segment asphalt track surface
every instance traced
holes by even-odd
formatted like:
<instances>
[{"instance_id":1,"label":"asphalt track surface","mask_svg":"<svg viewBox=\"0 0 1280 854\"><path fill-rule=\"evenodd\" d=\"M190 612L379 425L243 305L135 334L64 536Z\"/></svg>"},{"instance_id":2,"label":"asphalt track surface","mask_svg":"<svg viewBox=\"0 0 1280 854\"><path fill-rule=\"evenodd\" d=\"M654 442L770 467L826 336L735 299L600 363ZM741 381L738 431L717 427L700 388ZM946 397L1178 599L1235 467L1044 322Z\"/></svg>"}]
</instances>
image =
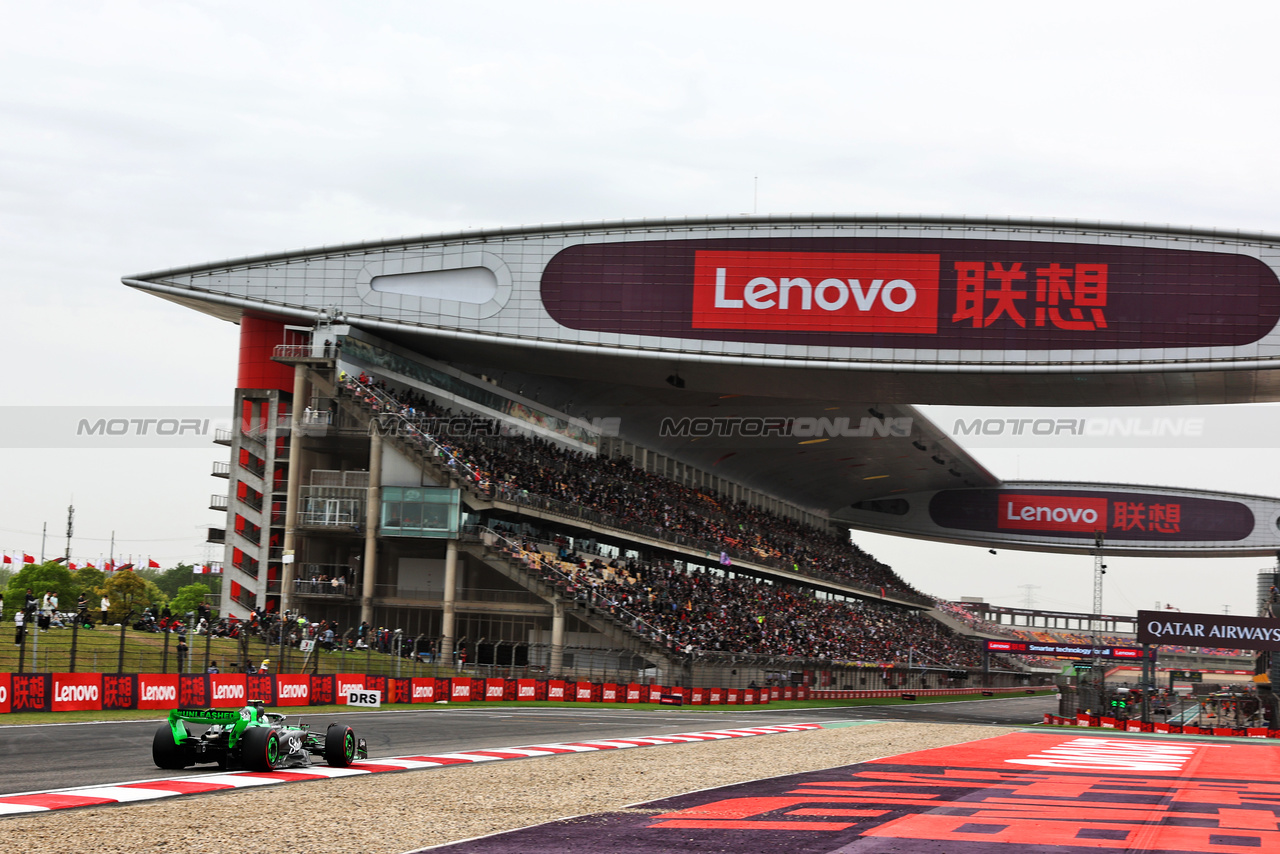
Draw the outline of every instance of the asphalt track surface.
<instances>
[{"instance_id":1,"label":"asphalt track surface","mask_svg":"<svg viewBox=\"0 0 1280 854\"><path fill-rule=\"evenodd\" d=\"M840 707L792 710L740 707L713 711L641 710L621 706L614 708L485 707L481 704L434 706L422 710L361 712L289 717L287 723L307 722L320 731L330 722L345 722L367 741L370 759L417 754L433 754L542 743L656 735L702 730L840 720L876 720L1021 726L1042 722L1045 712L1056 712L1057 698L1053 695L907 705ZM150 744L160 721L0 726L0 795L155 778L162 773L151 761ZM166 775L173 779L219 773L212 764Z\"/></svg>"}]
</instances>

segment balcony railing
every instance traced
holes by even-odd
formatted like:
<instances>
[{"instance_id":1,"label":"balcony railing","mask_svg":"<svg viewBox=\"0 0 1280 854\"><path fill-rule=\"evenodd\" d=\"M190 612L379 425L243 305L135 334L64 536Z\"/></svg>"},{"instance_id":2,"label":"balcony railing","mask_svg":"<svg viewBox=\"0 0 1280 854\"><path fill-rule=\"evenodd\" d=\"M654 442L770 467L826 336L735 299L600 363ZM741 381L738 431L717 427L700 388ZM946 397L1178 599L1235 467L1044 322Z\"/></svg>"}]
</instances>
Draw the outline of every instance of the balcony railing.
<instances>
[{"instance_id":1,"label":"balcony railing","mask_svg":"<svg viewBox=\"0 0 1280 854\"><path fill-rule=\"evenodd\" d=\"M273 360L285 362L296 362L300 361L315 362L333 361L340 349L332 344L327 346L322 343L318 343L294 344L280 344L275 346L272 356Z\"/></svg>"},{"instance_id":2,"label":"balcony railing","mask_svg":"<svg viewBox=\"0 0 1280 854\"><path fill-rule=\"evenodd\" d=\"M243 606L250 609L255 608L257 604L256 599L256 595L246 587L241 586L238 595L233 597L234 601Z\"/></svg>"},{"instance_id":3,"label":"balcony railing","mask_svg":"<svg viewBox=\"0 0 1280 854\"><path fill-rule=\"evenodd\" d=\"M294 592L300 595L319 596L354 597L360 595L360 584L354 568L346 564L327 564L305 563L298 565L294 586Z\"/></svg>"},{"instance_id":4,"label":"balcony railing","mask_svg":"<svg viewBox=\"0 0 1280 854\"><path fill-rule=\"evenodd\" d=\"M256 578L259 571L259 561L246 555L243 555L240 559L233 564L236 568Z\"/></svg>"},{"instance_id":5,"label":"balcony railing","mask_svg":"<svg viewBox=\"0 0 1280 854\"><path fill-rule=\"evenodd\" d=\"M228 500L226 495L215 494L210 496L209 509L224 511L228 508Z\"/></svg>"}]
</instances>

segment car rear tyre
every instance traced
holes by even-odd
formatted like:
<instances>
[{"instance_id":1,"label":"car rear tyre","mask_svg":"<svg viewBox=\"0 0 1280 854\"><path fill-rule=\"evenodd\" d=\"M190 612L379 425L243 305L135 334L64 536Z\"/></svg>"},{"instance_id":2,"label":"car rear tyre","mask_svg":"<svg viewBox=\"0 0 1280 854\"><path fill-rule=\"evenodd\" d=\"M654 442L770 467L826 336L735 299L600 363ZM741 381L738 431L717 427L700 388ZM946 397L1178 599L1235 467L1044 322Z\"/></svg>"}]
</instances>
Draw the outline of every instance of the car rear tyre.
<instances>
[{"instance_id":1,"label":"car rear tyre","mask_svg":"<svg viewBox=\"0 0 1280 854\"><path fill-rule=\"evenodd\" d=\"M280 760L280 746L279 737L275 729L266 727L250 727L245 732L243 738L242 761L247 769L257 771L273 771Z\"/></svg>"},{"instance_id":2,"label":"car rear tyre","mask_svg":"<svg viewBox=\"0 0 1280 854\"><path fill-rule=\"evenodd\" d=\"M170 770L181 770L193 764L189 748L183 743L175 742L173 730L167 722L159 727L153 738L152 752L154 764L161 769ZM184 742L189 736L184 724L178 724Z\"/></svg>"},{"instance_id":3,"label":"car rear tyre","mask_svg":"<svg viewBox=\"0 0 1280 854\"><path fill-rule=\"evenodd\" d=\"M326 734L324 755L328 765L336 767L346 767L351 765L354 760L356 751L356 740L352 728L337 724L333 724L328 727Z\"/></svg>"}]
</instances>

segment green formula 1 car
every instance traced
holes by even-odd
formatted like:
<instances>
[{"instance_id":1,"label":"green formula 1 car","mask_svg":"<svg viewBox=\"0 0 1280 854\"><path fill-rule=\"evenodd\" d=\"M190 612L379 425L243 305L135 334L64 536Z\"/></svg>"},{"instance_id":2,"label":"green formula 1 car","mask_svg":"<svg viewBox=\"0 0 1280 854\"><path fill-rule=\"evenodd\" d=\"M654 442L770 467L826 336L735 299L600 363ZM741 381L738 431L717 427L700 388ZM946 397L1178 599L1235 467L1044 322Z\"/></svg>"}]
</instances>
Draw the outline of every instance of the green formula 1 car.
<instances>
[{"instance_id":1,"label":"green formula 1 car","mask_svg":"<svg viewBox=\"0 0 1280 854\"><path fill-rule=\"evenodd\" d=\"M329 766L347 767L357 759L367 758L366 741L356 738L351 727L331 723L323 735L309 730L309 725L289 726L284 723L285 715L265 711L263 702L251 701L241 709L178 709L170 711L168 719L154 734L152 748L153 761L159 768L176 771L198 763L217 763L220 768L240 768L257 771L311 766L311 756L323 756ZM206 726L205 730L197 735L192 733L188 725Z\"/></svg>"}]
</instances>

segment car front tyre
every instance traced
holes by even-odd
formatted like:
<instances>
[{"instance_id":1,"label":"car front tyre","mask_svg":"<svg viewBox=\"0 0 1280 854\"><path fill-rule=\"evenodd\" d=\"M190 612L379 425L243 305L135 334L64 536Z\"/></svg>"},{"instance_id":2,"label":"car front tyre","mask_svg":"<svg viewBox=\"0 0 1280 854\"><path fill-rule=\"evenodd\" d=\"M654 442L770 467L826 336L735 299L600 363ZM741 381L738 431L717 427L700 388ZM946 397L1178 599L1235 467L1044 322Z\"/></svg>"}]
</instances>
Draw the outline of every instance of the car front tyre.
<instances>
[{"instance_id":1,"label":"car front tyre","mask_svg":"<svg viewBox=\"0 0 1280 854\"><path fill-rule=\"evenodd\" d=\"M326 732L324 755L327 763L334 767L346 767L351 765L354 760L356 751L356 740L352 728L337 724L331 724Z\"/></svg>"}]
</instances>

